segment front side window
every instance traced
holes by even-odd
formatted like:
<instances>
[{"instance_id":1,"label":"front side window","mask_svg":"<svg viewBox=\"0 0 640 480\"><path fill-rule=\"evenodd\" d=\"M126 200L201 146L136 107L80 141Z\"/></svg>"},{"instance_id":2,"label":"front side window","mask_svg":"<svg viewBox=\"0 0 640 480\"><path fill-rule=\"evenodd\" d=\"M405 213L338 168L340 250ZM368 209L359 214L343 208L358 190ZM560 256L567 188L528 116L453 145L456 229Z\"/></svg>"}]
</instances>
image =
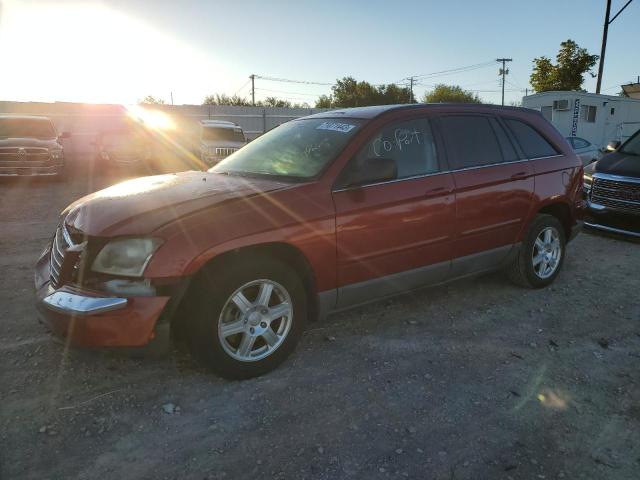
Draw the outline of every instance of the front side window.
<instances>
[{"instance_id":1,"label":"front side window","mask_svg":"<svg viewBox=\"0 0 640 480\"><path fill-rule=\"evenodd\" d=\"M511 119L505 119L505 123L512 132L525 155L530 159L552 156L558 154L555 148L539 133L533 128L527 124L519 120Z\"/></svg>"},{"instance_id":2,"label":"front side window","mask_svg":"<svg viewBox=\"0 0 640 480\"><path fill-rule=\"evenodd\" d=\"M460 169L500 163L504 161L502 150L490 121L490 117L466 115L454 116L445 116L440 119L450 162L453 169Z\"/></svg>"},{"instance_id":3,"label":"front side window","mask_svg":"<svg viewBox=\"0 0 640 480\"><path fill-rule=\"evenodd\" d=\"M308 179L316 176L339 154L362 125L360 120L351 119L308 118L288 122L266 133L242 148L209 170L210 172L241 175L276 176L293 179Z\"/></svg>"},{"instance_id":4,"label":"front side window","mask_svg":"<svg viewBox=\"0 0 640 480\"><path fill-rule=\"evenodd\" d=\"M350 165L351 169L361 168L367 160L380 158L393 160L396 165L398 179L413 177L438 172L439 168L434 140L429 120L424 118L392 123L381 128L358 153Z\"/></svg>"}]
</instances>

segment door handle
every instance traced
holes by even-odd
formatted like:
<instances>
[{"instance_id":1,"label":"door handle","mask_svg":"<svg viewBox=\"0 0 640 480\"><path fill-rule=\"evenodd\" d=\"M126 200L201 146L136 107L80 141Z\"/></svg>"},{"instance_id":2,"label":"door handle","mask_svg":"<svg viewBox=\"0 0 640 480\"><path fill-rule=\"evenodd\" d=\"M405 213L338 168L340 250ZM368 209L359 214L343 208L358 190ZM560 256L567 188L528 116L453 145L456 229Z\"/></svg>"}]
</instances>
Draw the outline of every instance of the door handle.
<instances>
[{"instance_id":1,"label":"door handle","mask_svg":"<svg viewBox=\"0 0 640 480\"><path fill-rule=\"evenodd\" d=\"M525 179L528 177L527 172L522 171L514 174L511 176L511 180L518 180Z\"/></svg>"},{"instance_id":2,"label":"door handle","mask_svg":"<svg viewBox=\"0 0 640 480\"><path fill-rule=\"evenodd\" d=\"M451 191L453 190L443 187L438 187L426 191L424 195L425 198L429 198L443 195L447 195L453 192Z\"/></svg>"}]
</instances>

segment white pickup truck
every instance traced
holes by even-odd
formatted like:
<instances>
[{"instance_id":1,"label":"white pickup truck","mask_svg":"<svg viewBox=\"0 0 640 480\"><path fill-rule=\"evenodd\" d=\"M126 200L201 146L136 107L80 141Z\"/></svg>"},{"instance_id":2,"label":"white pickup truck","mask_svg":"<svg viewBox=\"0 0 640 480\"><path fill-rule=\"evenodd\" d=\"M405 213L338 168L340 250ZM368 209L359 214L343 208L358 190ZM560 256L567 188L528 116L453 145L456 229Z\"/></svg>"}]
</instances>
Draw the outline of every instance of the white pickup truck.
<instances>
[{"instance_id":1,"label":"white pickup truck","mask_svg":"<svg viewBox=\"0 0 640 480\"><path fill-rule=\"evenodd\" d=\"M247 143L243 130L240 126L229 121L215 120L200 120L200 159L208 165L213 166L236 151Z\"/></svg>"}]
</instances>

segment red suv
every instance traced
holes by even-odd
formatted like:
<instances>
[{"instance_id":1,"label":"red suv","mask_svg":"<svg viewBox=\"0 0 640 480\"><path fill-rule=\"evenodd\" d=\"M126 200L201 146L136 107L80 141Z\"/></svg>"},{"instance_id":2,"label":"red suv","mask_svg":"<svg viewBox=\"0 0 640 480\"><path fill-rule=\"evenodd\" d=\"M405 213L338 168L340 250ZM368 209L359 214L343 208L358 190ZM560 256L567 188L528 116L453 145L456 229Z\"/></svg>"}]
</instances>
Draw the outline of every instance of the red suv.
<instances>
[{"instance_id":1,"label":"red suv","mask_svg":"<svg viewBox=\"0 0 640 480\"><path fill-rule=\"evenodd\" d=\"M409 290L492 270L504 269L517 284L537 288L551 284L562 266L567 242L578 232L584 210L582 164L564 138L536 111L517 108L438 104L370 107L332 111L288 122L245 146L207 172L190 172L133 179L80 199L63 211L55 236L37 263L35 278L39 309L52 329L79 345L110 347L152 347L166 343L171 333L184 335L194 355L219 374L233 378L247 378L272 370L291 353L307 322L325 317L328 313Z\"/></svg>"}]
</instances>

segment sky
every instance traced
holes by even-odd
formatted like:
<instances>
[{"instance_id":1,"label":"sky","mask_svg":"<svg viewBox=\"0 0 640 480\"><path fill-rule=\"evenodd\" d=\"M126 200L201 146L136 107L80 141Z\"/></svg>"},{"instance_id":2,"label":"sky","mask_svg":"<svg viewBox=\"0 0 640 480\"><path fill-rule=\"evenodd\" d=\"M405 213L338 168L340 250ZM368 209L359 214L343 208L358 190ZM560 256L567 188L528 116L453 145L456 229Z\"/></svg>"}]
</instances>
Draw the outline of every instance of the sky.
<instances>
[{"instance_id":1,"label":"sky","mask_svg":"<svg viewBox=\"0 0 640 480\"><path fill-rule=\"evenodd\" d=\"M437 83L456 84L476 92L487 103L501 102L497 58L512 58L506 85L506 104L519 101L526 91L534 57L547 56L554 59L561 42L570 38L593 54L599 54L606 0L540 0L527 2L515 0L386 1L310 0L285 1L223 0L0 0L0 100L114 103L133 104L149 94L174 104L200 104L207 94L223 93L251 98L249 75L331 84L345 75L376 84L406 81L409 76L418 76L415 91L419 98ZM620 84L634 81L640 73L640 50L636 48L640 11L640 0L633 2L610 26L602 93L618 94ZM330 93L330 85L281 82L259 78L255 79L256 99L272 96L313 104L318 95ZM582 88L594 92L596 80L588 76ZM446 74L426 75L474 65L478 67ZM627 0L613 0L612 13L617 12Z\"/></svg>"}]
</instances>

